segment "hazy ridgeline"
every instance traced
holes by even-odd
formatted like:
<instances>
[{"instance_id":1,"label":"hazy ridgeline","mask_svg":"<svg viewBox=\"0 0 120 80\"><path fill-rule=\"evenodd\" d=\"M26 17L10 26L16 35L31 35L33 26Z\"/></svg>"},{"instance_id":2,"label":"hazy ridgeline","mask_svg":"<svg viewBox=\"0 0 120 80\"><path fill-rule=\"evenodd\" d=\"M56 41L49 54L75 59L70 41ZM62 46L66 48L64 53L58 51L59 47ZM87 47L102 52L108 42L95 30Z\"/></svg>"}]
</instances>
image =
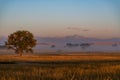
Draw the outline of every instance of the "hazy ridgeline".
<instances>
[{"instance_id":1,"label":"hazy ridgeline","mask_svg":"<svg viewBox=\"0 0 120 80\"><path fill-rule=\"evenodd\" d=\"M58 62L54 63L50 62L44 63L28 64L0 64L0 80L120 80L120 61L108 60L109 61L102 60L104 61L88 61L72 62Z\"/></svg>"}]
</instances>

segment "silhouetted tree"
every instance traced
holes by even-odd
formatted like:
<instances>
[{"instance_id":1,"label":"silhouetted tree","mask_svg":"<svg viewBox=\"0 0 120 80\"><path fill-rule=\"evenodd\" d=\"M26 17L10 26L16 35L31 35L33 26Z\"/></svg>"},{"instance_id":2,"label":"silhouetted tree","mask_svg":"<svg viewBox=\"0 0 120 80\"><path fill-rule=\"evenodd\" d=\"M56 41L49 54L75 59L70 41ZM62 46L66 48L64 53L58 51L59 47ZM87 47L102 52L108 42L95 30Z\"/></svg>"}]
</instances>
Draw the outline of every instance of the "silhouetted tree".
<instances>
[{"instance_id":1,"label":"silhouetted tree","mask_svg":"<svg viewBox=\"0 0 120 80\"><path fill-rule=\"evenodd\" d=\"M56 46L55 45L51 45L51 48L55 48Z\"/></svg>"},{"instance_id":2,"label":"silhouetted tree","mask_svg":"<svg viewBox=\"0 0 120 80\"><path fill-rule=\"evenodd\" d=\"M80 45L82 49L86 49L86 48L91 46L91 44L89 43L84 43L80 44Z\"/></svg>"},{"instance_id":3,"label":"silhouetted tree","mask_svg":"<svg viewBox=\"0 0 120 80\"><path fill-rule=\"evenodd\" d=\"M36 43L36 39L35 41L33 34L28 31L21 30L23 31L17 31L13 33L8 36L8 39L5 43L5 44L9 50L10 49L16 50L15 51L18 55L19 53L21 57L22 55L24 52L24 51L27 52L33 52L32 48L35 47Z\"/></svg>"},{"instance_id":4,"label":"silhouetted tree","mask_svg":"<svg viewBox=\"0 0 120 80\"><path fill-rule=\"evenodd\" d=\"M76 43L74 44L70 43L66 43L66 46L69 47L78 47L80 45Z\"/></svg>"},{"instance_id":5,"label":"silhouetted tree","mask_svg":"<svg viewBox=\"0 0 120 80\"><path fill-rule=\"evenodd\" d=\"M118 46L116 42L115 44L112 44L113 47L117 47Z\"/></svg>"}]
</instances>

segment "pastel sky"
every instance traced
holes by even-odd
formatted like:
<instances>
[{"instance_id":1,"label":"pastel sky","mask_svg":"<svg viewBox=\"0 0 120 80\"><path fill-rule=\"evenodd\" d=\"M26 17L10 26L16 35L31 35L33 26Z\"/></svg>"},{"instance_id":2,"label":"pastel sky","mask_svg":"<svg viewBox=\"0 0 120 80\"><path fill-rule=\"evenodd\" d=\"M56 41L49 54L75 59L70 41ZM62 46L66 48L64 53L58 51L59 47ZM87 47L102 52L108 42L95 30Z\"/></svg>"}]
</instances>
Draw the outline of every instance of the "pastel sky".
<instances>
[{"instance_id":1,"label":"pastel sky","mask_svg":"<svg viewBox=\"0 0 120 80\"><path fill-rule=\"evenodd\" d=\"M0 36L6 36L13 32L14 32L17 30L28 30L32 32L35 36L48 37L59 37L73 35L78 35L87 37L106 38L120 37L120 0L0 0Z\"/></svg>"}]
</instances>

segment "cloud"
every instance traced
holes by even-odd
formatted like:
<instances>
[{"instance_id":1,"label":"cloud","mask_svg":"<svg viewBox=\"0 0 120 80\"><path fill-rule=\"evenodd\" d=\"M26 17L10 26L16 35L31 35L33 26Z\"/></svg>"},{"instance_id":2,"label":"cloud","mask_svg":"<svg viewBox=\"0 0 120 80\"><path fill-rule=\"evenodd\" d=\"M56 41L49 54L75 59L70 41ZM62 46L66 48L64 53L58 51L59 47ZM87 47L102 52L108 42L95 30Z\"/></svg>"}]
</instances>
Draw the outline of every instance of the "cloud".
<instances>
[{"instance_id":1,"label":"cloud","mask_svg":"<svg viewBox=\"0 0 120 80\"><path fill-rule=\"evenodd\" d=\"M90 31L90 29L86 29L78 27L67 27L68 30L81 31L85 32Z\"/></svg>"},{"instance_id":2,"label":"cloud","mask_svg":"<svg viewBox=\"0 0 120 80\"><path fill-rule=\"evenodd\" d=\"M89 29L85 29L81 31L86 31L84 32L89 31Z\"/></svg>"},{"instance_id":3,"label":"cloud","mask_svg":"<svg viewBox=\"0 0 120 80\"><path fill-rule=\"evenodd\" d=\"M81 30L81 28L77 27L67 27L68 30Z\"/></svg>"}]
</instances>

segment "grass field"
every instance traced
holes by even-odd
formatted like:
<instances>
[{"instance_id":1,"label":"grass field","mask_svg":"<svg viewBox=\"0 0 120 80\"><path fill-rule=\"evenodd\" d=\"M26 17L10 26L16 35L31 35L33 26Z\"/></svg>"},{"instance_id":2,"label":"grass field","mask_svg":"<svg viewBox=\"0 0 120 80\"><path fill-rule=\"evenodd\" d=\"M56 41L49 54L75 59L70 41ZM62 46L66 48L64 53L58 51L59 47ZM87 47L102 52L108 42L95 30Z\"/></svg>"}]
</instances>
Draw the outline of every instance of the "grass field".
<instances>
[{"instance_id":1,"label":"grass field","mask_svg":"<svg viewBox=\"0 0 120 80\"><path fill-rule=\"evenodd\" d=\"M0 80L120 80L120 56L117 52L117 54L102 54L97 53L93 54L84 53L80 54L75 54L71 53L67 55L64 54L60 55L53 55L48 54L44 55L45 54L37 55L25 55L21 56L15 55L0 55Z\"/></svg>"}]
</instances>

